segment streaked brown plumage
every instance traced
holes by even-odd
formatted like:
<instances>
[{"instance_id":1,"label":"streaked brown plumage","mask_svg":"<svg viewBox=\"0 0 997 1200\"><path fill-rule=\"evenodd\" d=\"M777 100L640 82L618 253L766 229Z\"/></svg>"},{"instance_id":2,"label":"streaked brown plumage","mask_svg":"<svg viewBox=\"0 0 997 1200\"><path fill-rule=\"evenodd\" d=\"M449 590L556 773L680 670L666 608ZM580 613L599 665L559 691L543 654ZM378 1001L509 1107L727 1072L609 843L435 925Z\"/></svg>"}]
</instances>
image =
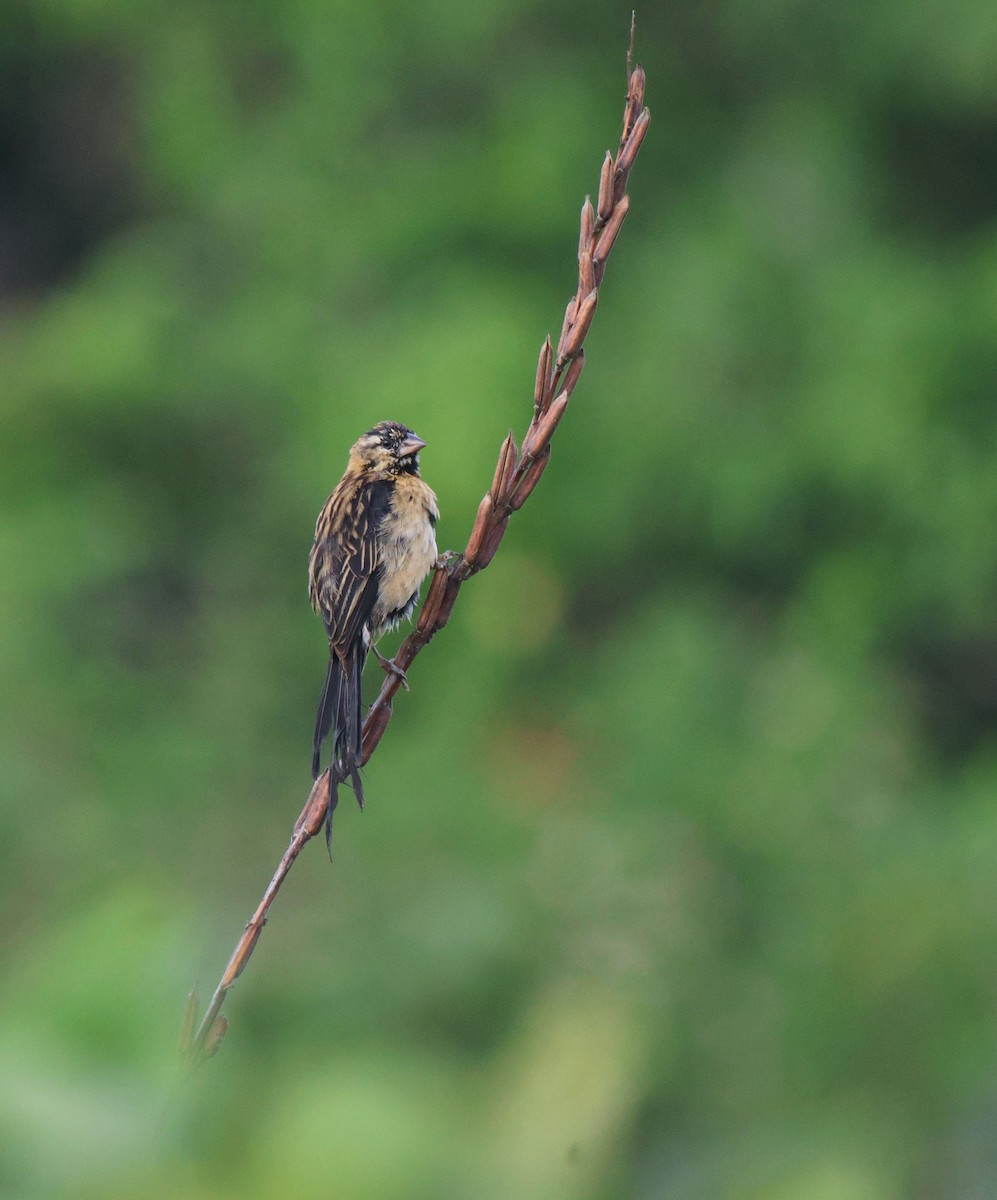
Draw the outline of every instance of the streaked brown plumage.
<instances>
[{"instance_id":1,"label":"streaked brown plumage","mask_svg":"<svg viewBox=\"0 0 997 1200\"><path fill-rule=\"evenodd\" d=\"M418 474L418 451L426 444L405 426L384 421L362 436L352 447L347 470L319 514L309 561L309 593L313 608L322 617L329 640L330 661L317 712L313 749L312 778L321 774L321 745L332 734L332 800L338 780L351 779L358 803L363 804L363 790L359 774L362 720L361 677L368 650L381 634L412 613L418 600L419 587L438 556L434 530L439 513L435 495Z\"/></svg>"}]
</instances>

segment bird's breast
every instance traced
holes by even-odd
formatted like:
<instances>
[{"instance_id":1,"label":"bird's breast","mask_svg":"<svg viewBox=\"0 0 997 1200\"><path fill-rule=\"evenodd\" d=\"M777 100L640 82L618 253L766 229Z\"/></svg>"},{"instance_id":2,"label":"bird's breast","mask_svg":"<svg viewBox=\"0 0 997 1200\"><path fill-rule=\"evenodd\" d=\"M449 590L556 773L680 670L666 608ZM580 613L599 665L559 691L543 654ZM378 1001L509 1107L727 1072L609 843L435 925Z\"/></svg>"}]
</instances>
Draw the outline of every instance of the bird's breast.
<instances>
[{"instance_id":1,"label":"bird's breast","mask_svg":"<svg viewBox=\"0 0 997 1200\"><path fill-rule=\"evenodd\" d=\"M380 527L380 559L382 571L377 608L371 626L385 625L410 612L414 597L437 557L434 523L438 516L438 507L434 493L420 478L397 480L389 510Z\"/></svg>"}]
</instances>

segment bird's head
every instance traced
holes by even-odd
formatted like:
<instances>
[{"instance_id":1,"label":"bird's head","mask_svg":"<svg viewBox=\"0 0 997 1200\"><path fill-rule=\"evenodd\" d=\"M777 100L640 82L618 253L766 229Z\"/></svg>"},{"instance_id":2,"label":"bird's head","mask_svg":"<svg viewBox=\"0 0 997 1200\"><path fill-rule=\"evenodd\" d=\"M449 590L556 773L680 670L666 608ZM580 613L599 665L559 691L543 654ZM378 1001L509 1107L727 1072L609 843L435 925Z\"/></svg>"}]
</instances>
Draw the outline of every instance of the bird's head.
<instances>
[{"instance_id":1,"label":"bird's head","mask_svg":"<svg viewBox=\"0 0 997 1200\"><path fill-rule=\"evenodd\" d=\"M410 429L398 423L385 421L379 423L358 439L351 449L351 467L381 477L387 477L402 474L418 475L418 452L427 444Z\"/></svg>"}]
</instances>

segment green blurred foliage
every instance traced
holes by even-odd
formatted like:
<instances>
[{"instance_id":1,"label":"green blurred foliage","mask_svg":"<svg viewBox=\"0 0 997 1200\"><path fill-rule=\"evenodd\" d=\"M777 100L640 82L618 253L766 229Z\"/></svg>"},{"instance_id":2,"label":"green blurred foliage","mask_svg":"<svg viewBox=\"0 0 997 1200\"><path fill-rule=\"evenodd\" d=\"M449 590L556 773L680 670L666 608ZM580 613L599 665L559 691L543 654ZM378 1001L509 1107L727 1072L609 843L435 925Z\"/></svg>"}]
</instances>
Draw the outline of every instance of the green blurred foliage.
<instances>
[{"instance_id":1,"label":"green blurred foliage","mask_svg":"<svg viewBox=\"0 0 997 1200\"><path fill-rule=\"evenodd\" d=\"M67 1197L603 1200L935 1200L996 1195L997 983L997 420L997 23L991 1L665 3L637 16L654 122L632 179L633 208L607 275L584 375L546 477L488 572L468 585L447 631L419 661L367 779L368 813L340 806L334 865L313 845L298 864L227 1010L234 1024L220 1056L190 1079L177 1074L174 1039L186 990L212 987L283 846L308 787L309 737L325 652L303 579L313 520L358 433L386 416L412 424L429 443L423 466L442 504L441 544L462 546L505 430L526 424L537 348L571 291L577 209L619 127L628 9L584 0L399 4L11 0L0 12L0 445L0 647L5 949L0 1028L0 1183L6 1200Z\"/></svg>"}]
</instances>

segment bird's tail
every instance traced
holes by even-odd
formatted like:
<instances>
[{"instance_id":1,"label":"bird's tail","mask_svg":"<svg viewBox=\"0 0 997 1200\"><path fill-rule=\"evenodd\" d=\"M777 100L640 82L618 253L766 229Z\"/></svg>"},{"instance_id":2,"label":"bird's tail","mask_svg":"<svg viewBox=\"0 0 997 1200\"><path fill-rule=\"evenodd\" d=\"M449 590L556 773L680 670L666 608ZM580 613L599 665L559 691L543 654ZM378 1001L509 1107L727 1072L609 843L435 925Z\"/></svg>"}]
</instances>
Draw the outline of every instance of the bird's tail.
<instances>
[{"instance_id":1,"label":"bird's tail","mask_svg":"<svg viewBox=\"0 0 997 1200\"><path fill-rule=\"evenodd\" d=\"M313 745L312 775L316 780L321 773L321 749L326 737L332 734L332 770L330 778L332 807L335 803L335 790L338 783L350 779L359 807L364 805L364 795L359 771L361 755L362 727L362 707L361 678L366 655L366 646L358 645L341 657L334 652L330 656L328 668L317 711Z\"/></svg>"}]
</instances>

